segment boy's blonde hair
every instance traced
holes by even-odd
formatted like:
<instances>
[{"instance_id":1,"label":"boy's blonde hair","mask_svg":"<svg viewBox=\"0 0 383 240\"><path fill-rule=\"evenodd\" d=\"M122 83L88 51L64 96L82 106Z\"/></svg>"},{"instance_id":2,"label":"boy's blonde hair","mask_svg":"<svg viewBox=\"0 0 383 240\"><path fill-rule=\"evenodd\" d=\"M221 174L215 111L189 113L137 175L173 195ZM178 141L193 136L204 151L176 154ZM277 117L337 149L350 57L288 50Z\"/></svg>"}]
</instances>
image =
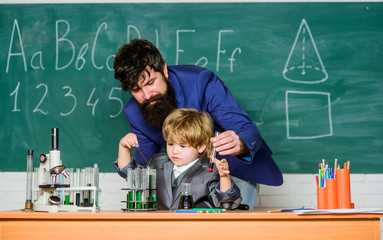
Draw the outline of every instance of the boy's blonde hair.
<instances>
[{"instance_id":1,"label":"boy's blonde hair","mask_svg":"<svg viewBox=\"0 0 383 240\"><path fill-rule=\"evenodd\" d=\"M171 112L164 122L162 130L163 136L166 141L189 144L191 146L196 149L201 146L205 144L207 148L199 155L209 158L211 154L212 150L212 145L209 138L213 137L213 129L212 120L210 116L207 112L202 111L198 111L192 108L177 108Z\"/></svg>"}]
</instances>

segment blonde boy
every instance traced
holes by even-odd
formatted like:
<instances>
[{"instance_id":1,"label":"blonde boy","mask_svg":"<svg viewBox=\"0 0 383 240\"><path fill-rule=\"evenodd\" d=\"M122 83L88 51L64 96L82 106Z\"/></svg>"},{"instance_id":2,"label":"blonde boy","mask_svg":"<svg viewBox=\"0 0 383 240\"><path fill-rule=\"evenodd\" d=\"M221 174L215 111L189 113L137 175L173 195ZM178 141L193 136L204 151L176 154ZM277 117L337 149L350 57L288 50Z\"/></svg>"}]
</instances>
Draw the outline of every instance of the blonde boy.
<instances>
[{"instance_id":1,"label":"blonde boy","mask_svg":"<svg viewBox=\"0 0 383 240\"><path fill-rule=\"evenodd\" d=\"M206 112L200 112L191 108L180 108L174 110L165 120L162 130L166 145L167 154L163 153L153 155L149 161L149 167L157 169L157 206L159 210L168 209L177 209L180 198L181 191L180 186L182 182L187 182L192 183L192 193L196 208L225 208L234 209L240 204L241 200L240 190L230 178L228 162L224 159L220 160L214 159L215 167L212 173L208 171L209 165L209 160L212 150L210 139L213 135L213 130L211 118ZM131 157L130 149L137 144L137 136L131 132L120 141L118 158L114 164L117 171L121 176L126 176L127 168L134 168L135 164Z\"/></svg>"}]
</instances>

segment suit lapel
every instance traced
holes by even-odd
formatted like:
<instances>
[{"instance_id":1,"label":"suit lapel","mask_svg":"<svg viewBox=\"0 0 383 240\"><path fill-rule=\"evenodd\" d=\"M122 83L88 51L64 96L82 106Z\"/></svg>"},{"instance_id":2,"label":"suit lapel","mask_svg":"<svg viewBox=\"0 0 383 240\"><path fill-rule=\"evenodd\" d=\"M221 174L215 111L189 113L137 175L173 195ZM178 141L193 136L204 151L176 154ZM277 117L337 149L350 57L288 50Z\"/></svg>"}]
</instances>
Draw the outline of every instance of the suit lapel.
<instances>
[{"instance_id":1,"label":"suit lapel","mask_svg":"<svg viewBox=\"0 0 383 240\"><path fill-rule=\"evenodd\" d=\"M166 190L168 197L170 203L173 198L172 189L172 184L171 177L173 173L173 166L174 166L172 162L170 161L169 161L164 164L164 178L165 182Z\"/></svg>"}]
</instances>

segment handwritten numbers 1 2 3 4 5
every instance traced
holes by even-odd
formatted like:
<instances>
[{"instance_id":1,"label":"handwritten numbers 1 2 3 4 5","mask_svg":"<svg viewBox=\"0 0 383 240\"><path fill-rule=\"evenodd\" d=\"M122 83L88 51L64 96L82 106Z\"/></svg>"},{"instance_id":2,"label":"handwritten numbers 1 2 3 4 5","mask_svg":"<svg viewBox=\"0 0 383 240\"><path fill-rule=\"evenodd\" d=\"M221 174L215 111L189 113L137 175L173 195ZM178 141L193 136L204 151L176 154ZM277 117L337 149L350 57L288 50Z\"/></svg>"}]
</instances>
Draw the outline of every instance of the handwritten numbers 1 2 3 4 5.
<instances>
[{"instance_id":1,"label":"handwritten numbers 1 2 3 4 5","mask_svg":"<svg viewBox=\"0 0 383 240\"><path fill-rule=\"evenodd\" d=\"M58 107L54 109L59 109L62 111L58 114L63 117L69 116L75 111L78 104L77 98L75 94L70 86L62 86L64 100L66 104L62 108ZM47 103L49 100L49 87L45 84L41 83L35 87L38 91L36 95L39 99L37 104L33 107L33 113L39 113L44 115L48 115L49 113L47 109ZM118 87L112 87L107 100L112 102L110 103L119 107L115 110L117 108L112 108L114 112L110 113L108 117L113 118L118 117L121 113L123 109L123 103L122 99L117 96L116 91L122 91L122 89ZM91 108L89 112L93 117L96 113L96 108L98 107L99 99L96 95L95 97L96 88L93 88L90 92L85 105ZM14 98L12 112L21 112L20 106L18 101L20 96L19 95L21 85L19 81L13 92L8 95Z\"/></svg>"}]
</instances>

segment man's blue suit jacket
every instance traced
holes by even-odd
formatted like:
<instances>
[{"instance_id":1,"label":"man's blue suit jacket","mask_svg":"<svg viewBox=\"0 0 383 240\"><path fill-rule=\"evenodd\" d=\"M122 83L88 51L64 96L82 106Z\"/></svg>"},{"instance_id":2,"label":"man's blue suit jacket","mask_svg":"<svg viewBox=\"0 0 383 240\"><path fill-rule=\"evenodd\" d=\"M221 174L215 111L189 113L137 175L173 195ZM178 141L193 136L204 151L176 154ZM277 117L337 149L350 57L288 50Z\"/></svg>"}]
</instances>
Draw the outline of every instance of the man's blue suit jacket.
<instances>
[{"instance_id":1,"label":"man's blue suit jacket","mask_svg":"<svg viewBox=\"0 0 383 240\"><path fill-rule=\"evenodd\" d=\"M178 65L168 67L169 79L175 91L175 95L177 103L177 108L183 108L187 107L208 112L213 118L215 131L233 130L242 139L249 149L251 160L244 160L235 156L217 156L217 158L225 158L229 161L230 174L239 178L253 182L258 183L275 186L280 186L283 182L282 174L271 156L272 152L262 138L259 131L247 113L241 108L239 104L221 80L214 73L207 69L195 66L186 66ZM131 131L137 135L139 145L147 160L154 154L161 152L161 148L166 148L166 143L163 138L161 129L155 129L147 125L136 100L132 97L124 107L124 112L130 124ZM136 161L141 164L145 161L136 149L135 156Z\"/></svg>"}]
</instances>

